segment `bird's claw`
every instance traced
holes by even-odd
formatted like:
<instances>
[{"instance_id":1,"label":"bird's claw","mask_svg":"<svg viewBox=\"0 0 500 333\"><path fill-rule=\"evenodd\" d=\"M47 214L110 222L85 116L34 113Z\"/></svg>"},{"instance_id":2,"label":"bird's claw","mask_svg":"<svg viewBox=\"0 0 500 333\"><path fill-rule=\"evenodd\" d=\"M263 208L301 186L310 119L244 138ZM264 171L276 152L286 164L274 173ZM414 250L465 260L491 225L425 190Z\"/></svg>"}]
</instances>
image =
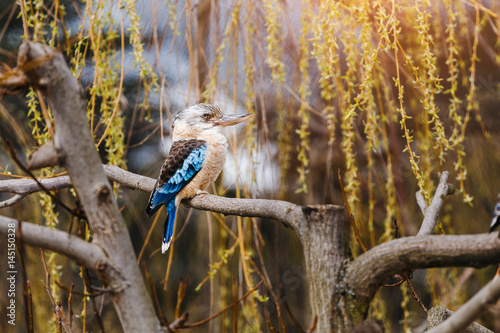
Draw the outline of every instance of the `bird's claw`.
<instances>
[{"instance_id":1,"label":"bird's claw","mask_svg":"<svg viewBox=\"0 0 500 333\"><path fill-rule=\"evenodd\" d=\"M202 197L200 198L204 198L207 194L210 194L206 191L205 191L198 189L196 193L196 196L198 196L198 195Z\"/></svg>"}]
</instances>

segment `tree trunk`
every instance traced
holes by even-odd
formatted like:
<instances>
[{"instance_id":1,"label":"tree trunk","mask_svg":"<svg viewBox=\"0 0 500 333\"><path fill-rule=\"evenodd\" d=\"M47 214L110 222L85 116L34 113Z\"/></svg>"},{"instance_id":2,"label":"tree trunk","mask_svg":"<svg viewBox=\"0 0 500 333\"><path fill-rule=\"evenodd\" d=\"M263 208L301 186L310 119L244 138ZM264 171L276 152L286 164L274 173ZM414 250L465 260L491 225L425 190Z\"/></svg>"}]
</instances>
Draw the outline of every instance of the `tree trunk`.
<instances>
[{"instance_id":1,"label":"tree trunk","mask_svg":"<svg viewBox=\"0 0 500 333\"><path fill-rule=\"evenodd\" d=\"M105 174L91 134L86 116L86 104L81 86L73 76L60 52L53 48L43 44L26 42L21 45L18 60L18 66L24 69L35 87L39 89L47 100L53 114L55 127L54 145L62 163L69 173L93 234L93 242L99 246L108 257L118 274L111 276L102 276L103 280L113 288L112 299L124 332L157 332L161 330L159 322L155 315L154 308L137 265L134 250L109 182Z\"/></svg>"},{"instance_id":2,"label":"tree trunk","mask_svg":"<svg viewBox=\"0 0 500 333\"><path fill-rule=\"evenodd\" d=\"M330 205L310 206L303 207L304 220L298 231L303 245L309 288L312 315L318 317L316 332L344 332L348 328L343 321L343 315L339 303L341 299L339 285L341 284L343 267L348 258L348 246L345 236L345 223L343 207Z\"/></svg>"}]
</instances>

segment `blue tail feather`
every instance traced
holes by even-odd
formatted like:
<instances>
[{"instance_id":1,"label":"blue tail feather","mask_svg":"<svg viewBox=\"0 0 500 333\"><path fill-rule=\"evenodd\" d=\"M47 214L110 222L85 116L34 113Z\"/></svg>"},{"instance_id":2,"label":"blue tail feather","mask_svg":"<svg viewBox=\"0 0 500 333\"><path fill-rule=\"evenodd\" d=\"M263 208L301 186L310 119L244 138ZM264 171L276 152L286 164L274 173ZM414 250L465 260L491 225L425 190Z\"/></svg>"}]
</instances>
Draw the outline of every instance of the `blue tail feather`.
<instances>
[{"instance_id":1,"label":"blue tail feather","mask_svg":"<svg viewBox=\"0 0 500 333\"><path fill-rule=\"evenodd\" d=\"M176 214L177 207L175 205L174 201L170 201L172 202L169 202L166 208L167 208L167 218L164 225L164 230L162 244L162 253L166 252L170 246L171 241L172 239Z\"/></svg>"}]
</instances>

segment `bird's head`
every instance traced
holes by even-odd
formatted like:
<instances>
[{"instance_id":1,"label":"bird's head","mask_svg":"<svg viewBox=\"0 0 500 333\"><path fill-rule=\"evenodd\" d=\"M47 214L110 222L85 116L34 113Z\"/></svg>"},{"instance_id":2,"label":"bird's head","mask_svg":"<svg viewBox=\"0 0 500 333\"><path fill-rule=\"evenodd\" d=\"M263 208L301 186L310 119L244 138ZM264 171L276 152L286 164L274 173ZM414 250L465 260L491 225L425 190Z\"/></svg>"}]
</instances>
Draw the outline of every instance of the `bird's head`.
<instances>
[{"instance_id":1,"label":"bird's head","mask_svg":"<svg viewBox=\"0 0 500 333\"><path fill-rule=\"evenodd\" d=\"M175 115L172 125L172 131L174 140L183 139L190 139L198 137L202 133L206 131L220 132L222 127L230 126L238 124L250 118L253 114L249 113L245 114L224 114L219 107L209 104L197 104L181 111Z\"/></svg>"}]
</instances>

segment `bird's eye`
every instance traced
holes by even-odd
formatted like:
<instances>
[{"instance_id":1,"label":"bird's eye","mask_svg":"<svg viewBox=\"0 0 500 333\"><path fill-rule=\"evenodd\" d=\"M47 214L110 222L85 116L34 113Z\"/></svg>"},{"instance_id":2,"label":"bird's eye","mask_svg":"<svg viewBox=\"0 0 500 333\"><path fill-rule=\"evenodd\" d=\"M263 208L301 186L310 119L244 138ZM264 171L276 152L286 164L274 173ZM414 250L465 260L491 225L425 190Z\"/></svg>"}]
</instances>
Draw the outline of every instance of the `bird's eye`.
<instances>
[{"instance_id":1,"label":"bird's eye","mask_svg":"<svg viewBox=\"0 0 500 333\"><path fill-rule=\"evenodd\" d=\"M206 113L202 115L202 118L206 120L209 120L210 118L210 114Z\"/></svg>"}]
</instances>

